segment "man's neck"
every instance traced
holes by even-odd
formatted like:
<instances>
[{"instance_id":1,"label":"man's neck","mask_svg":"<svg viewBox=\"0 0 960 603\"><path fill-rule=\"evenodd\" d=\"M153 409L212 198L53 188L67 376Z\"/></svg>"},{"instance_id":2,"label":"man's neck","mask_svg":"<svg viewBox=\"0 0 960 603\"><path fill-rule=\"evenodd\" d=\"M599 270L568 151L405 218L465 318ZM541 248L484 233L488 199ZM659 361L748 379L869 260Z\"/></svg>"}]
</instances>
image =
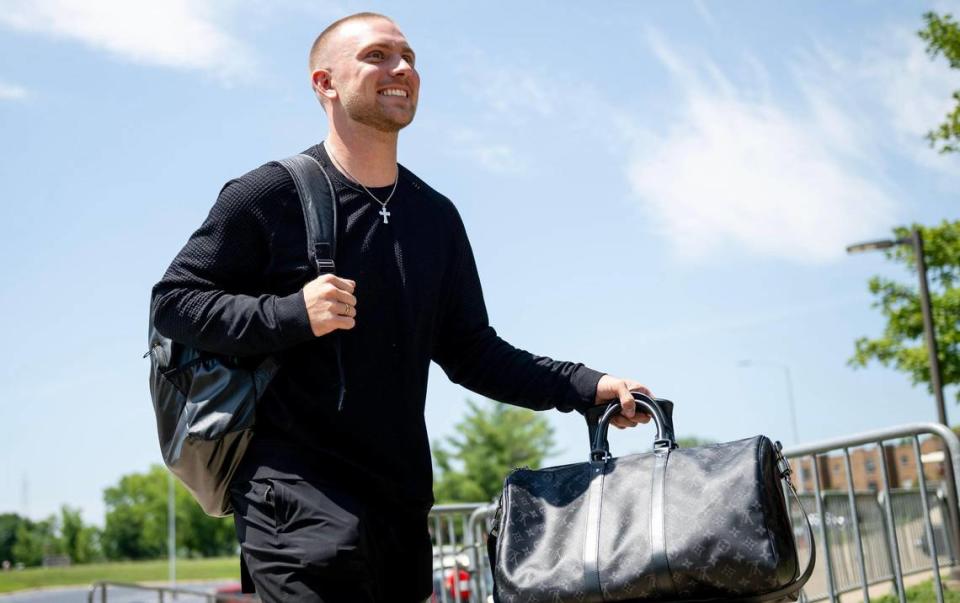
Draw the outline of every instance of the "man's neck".
<instances>
[{"instance_id":1,"label":"man's neck","mask_svg":"<svg viewBox=\"0 0 960 603\"><path fill-rule=\"evenodd\" d=\"M367 187L379 187L392 185L397 176L397 133L387 133L378 131L363 125L353 122L349 124L338 124L330 123L330 131L324 143L328 153L333 155L334 162L351 177Z\"/></svg>"}]
</instances>

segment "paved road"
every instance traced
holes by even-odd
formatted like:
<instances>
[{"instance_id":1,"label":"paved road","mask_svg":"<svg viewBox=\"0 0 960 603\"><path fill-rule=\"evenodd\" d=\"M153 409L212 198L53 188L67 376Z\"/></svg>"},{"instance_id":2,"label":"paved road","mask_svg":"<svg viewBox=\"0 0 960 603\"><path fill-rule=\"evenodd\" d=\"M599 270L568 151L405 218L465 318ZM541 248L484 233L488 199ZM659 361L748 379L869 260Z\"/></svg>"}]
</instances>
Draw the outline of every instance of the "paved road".
<instances>
[{"instance_id":1,"label":"paved road","mask_svg":"<svg viewBox=\"0 0 960 603\"><path fill-rule=\"evenodd\" d=\"M25 592L8 595L0 595L0 603L83 603L87 601L89 588L57 588ZM108 603L156 603L158 599L157 594L150 592L117 588L111 587L108 591ZM182 584L181 588L203 592L209 592L222 585L230 582L213 582ZM174 600L178 603L205 603L206 598L182 595ZM99 591L96 601L100 602ZM168 596L167 601L171 600Z\"/></svg>"}]
</instances>

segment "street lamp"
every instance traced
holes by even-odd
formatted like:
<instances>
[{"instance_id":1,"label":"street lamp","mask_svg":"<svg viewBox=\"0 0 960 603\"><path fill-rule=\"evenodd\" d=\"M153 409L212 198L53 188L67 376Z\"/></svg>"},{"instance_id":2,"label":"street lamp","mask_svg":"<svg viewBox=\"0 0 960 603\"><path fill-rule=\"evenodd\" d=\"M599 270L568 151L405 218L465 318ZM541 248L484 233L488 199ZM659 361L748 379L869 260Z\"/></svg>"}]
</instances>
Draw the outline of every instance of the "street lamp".
<instances>
[{"instance_id":1,"label":"street lamp","mask_svg":"<svg viewBox=\"0 0 960 603\"><path fill-rule=\"evenodd\" d=\"M788 404L791 417L791 424L793 440L793 444L799 444L799 438L797 424L793 386L790 369L787 365L783 364L768 362L757 362L749 359L745 359L738 362L738 366L742 367L759 366L769 366L782 369L784 374L786 384Z\"/></svg>"},{"instance_id":2,"label":"street lamp","mask_svg":"<svg viewBox=\"0 0 960 603\"><path fill-rule=\"evenodd\" d=\"M939 422L948 427L942 383L942 375L939 363L937 342L932 315L932 309L929 292L922 234L918 228L913 228L909 237L892 240L884 240L870 241L849 246L845 249L851 254L867 251L887 249L899 245L913 245L919 279L921 304L926 344L929 360L931 379L931 385L935 397Z\"/></svg>"},{"instance_id":3,"label":"street lamp","mask_svg":"<svg viewBox=\"0 0 960 603\"><path fill-rule=\"evenodd\" d=\"M887 249L899 245L912 245L916 260L920 291L920 297L926 344L929 360L932 387L935 397L939 422L948 427L942 384L942 377L938 355L938 348L932 314L932 308L926 271L926 264L922 234L919 228L913 228L909 237L891 240L876 240L848 246L846 250L850 254L867 251ZM944 458L948 502L953 526L960 526L960 517L958 517L958 496L953 464L950 453L945 453ZM956 551L960 545L960 530L955 529L952 535ZM960 576L960 570L954 567L954 577ZM922 465L918 470L923 471Z\"/></svg>"},{"instance_id":4,"label":"street lamp","mask_svg":"<svg viewBox=\"0 0 960 603\"><path fill-rule=\"evenodd\" d=\"M168 574L171 589L176 587L176 530L175 481L172 472L168 472Z\"/></svg>"}]
</instances>

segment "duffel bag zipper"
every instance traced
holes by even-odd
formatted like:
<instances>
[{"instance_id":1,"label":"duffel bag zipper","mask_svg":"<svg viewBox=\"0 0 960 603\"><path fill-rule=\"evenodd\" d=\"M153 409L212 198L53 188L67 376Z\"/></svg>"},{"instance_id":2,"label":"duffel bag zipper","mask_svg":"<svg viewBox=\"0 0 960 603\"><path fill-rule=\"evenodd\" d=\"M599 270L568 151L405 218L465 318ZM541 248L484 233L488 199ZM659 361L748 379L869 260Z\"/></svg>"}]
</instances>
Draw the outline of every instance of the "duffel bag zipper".
<instances>
[{"instance_id":1,"label":"duffel bag zipper","mask_svg":"<svg viewBox=\"0 0 960 603\"><path fill-rule=\"evenodd\" d=\"M493 538L498 538L499 534L499 525L501 520L503 500L503 494L502 491L499 497L496 510L494 515L492 528L489 533Z\"/></svg>"},{"instance_id":2,"label":"duffel bag zipper","mask_svg":"<svg viewBox=\"0 0 960 603\"><path fill-rule=\"evenodd\" d=\"M490 533L494 538L498 537L499 531L499 527L502 515L504 494L508 486L509 478L514 474L524 470L531 470L529 466L524 465L522 466L518 466L513 468L504 480L504 485L499 496L493 522L493 526Z\"/></svg>"},{"instance_id":3,"label":"duffel bag zipper","mask_svg":"<svg viewBox=\"0 0 960 603\"><path fill-rule=\"evenodd\" d=\"M788 461L785 458L782 453L783 444L779 441L775 441L774 445L777 461L778 470L779 470L781 478L785 479L787 483L792 485L791 477L792 471Z\"/></svg>"}]
</instances>

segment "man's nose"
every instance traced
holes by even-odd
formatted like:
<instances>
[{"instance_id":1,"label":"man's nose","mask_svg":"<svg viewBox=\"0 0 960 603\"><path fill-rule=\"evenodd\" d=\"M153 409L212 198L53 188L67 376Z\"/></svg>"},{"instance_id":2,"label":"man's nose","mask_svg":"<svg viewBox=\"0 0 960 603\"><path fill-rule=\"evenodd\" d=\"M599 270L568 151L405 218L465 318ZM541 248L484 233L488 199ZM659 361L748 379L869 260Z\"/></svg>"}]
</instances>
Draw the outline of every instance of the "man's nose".
<instances>
[{"instance_id":1,"label":"man's nose","mask_svg":"<svg viewBox=\"0 0 960 603\"><path fill-rule=\"evenodd\" d=\"M411 64L401 57L396 64L392 70L392 74L396 76L400 76L407 77L411 75L414 69Z\"/></svg>"}]
</instances>

